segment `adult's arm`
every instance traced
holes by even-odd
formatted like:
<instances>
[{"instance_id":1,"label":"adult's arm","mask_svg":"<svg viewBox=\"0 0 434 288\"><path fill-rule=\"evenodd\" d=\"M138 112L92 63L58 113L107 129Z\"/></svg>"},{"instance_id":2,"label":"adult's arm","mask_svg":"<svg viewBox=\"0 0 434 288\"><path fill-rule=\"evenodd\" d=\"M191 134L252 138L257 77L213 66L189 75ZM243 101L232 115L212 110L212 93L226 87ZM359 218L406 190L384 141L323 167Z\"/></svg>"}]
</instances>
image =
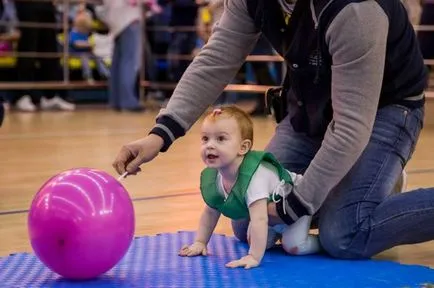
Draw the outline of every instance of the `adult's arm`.
<instances>
[{"instance_id":1,"label":"adult's arm","mask_svg":"<svg viewBox=\"0 0 434 288\"><path fill-rule=\"evenodd\" d=\"M311 214L318 210L331 190L340 182L353 166L361 155L368 143L372 132L381 90L385 63L386 44L389 24L388 18L376 1L364 1L350 4L337 15L330 25L326 33L326 39L333 62L331 92L333 112L333 119L328 127L321 147L309 166L300 182L294 189L295 195Z\"/></svg>"},{"instance_id":2,"label":"adult's arm","mask_svg":"<svg viewBox=\"0 0 434 288\"><path fill-rule=\"evenodd\" d=\"M174 140L184 135L189 128L193 125L204 112L219 96L234 77L257 41L259 35L256 30L254 23L247 11L246 0L225 0L224 12L218 24L215 28L208 42L187 69L178 84L166 108L161 110L157 117L156 124L150 133L158 135L164 140L163 152L167 150Z\"/></svg>"}]
</instances>

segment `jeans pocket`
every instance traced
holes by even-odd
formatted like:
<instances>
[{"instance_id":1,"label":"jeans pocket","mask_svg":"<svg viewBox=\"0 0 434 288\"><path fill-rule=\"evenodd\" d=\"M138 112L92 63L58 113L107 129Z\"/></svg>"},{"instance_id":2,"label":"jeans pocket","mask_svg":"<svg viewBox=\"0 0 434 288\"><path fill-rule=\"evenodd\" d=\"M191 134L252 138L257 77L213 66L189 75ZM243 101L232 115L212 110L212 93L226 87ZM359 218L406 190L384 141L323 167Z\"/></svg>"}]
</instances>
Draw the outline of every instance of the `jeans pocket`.
<instances>
[{"instance_id":1,"label":"jeans pocket","mask_svg":"<svg viewBox=\"0 0 434 288\"><path fill-rule=\"evenodd\" d=\"M406 120L408 114L407 110L400 107L393 105L392 105L379 109L377 113L371 137L373 141L378 142L387 146L393 147L399 139L401 133L405 126Z\"/></svg>"},{"instance_id":2,"label":"jeans pocket","mask_svg":"<svg viewBox=\"0 0 434 288\"><path fill-rule=\"evenodd\" d=\"M424 107L420 108L410 109L410 108L398 105L394 105L395 109L399 109L404 116L403 121L404 119L403 125L400 129L399 135L394 147L395 152L401 156L404 165L410 160L415 150L416 146L423 125Z\"/></svg>"},{"instance_id":3,"label":"jeans pocket","mask_svg":"<svg viewBox=\"0 0 434 288\"><path fill-rule=\"evenodd\" d=\"M407 117L405 125L405 131L408 138L409 136L411 143L410 150L407 157L407 161L411 158L416 148L417 143L420 135L420 133L423 128L424 108L422 107L423 108L418 108L410 111Z\"/></svg>"},{"instance_id":4,"label":"jeans pocket","mask_svg":"<svg viewBox=\"0 0 434 288\"><path fill-rule=\"evenodd\" d=\"M377 142L385 149L398 155L401 159L404 165L407 162L413 148L413 143L414 139L413 134L410 128L410 120L412 112L409 108L398 105L389 105L379 110L377 114L371 138L371 141Z\"/></svg>"}]
</instances>

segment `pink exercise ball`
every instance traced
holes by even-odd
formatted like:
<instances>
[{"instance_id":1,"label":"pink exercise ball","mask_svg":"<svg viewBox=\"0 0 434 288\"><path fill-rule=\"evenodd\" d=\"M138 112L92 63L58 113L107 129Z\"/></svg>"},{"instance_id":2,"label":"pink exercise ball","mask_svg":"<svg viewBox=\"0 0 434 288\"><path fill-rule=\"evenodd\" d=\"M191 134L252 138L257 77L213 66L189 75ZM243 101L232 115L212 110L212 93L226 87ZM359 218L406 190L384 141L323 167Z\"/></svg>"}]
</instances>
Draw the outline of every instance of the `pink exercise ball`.
<instances>
[{"instance_id":1,"label":"pink exercise ball","mask_svg":"<svg viewBox=\"0 0 434 288\"><path fill-rule=\"evenodd\" d=\"M86 168L68 170L54 176L43 185L33 199L28 217L28 231L32 247L37 257L50 269L67 279L78 280L92 279L106 272L115 266L126 253L132 242L134 236L135 220L133 205L128 193L119 181L107 173L102 171Z\"/></svg>"}]
</instances>

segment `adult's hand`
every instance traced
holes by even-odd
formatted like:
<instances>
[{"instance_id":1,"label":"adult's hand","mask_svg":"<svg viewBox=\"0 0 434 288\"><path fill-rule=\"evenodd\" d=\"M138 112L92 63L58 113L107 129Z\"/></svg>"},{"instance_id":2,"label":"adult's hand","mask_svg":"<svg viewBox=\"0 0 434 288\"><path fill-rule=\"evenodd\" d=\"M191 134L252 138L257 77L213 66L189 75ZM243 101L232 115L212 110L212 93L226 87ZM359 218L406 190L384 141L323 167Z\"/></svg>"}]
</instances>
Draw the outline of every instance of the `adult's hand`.
<instances>
[{"instance_id":1,"label":"adult's hand","mask_svg":"<svg viewBox=\"0 0 434 288\"><path fill-rule=\"evenodd\" d=\"M163 139L159 136L154 134L150 134L150 135L127 144L122 147L115 160L112 165L117 172L121 175L126 172L133 175L137 174L140 170L140 165L144 163L148 162L152 160L157 156L161 149L164 144Z\"/></svg>"}]
</instances>

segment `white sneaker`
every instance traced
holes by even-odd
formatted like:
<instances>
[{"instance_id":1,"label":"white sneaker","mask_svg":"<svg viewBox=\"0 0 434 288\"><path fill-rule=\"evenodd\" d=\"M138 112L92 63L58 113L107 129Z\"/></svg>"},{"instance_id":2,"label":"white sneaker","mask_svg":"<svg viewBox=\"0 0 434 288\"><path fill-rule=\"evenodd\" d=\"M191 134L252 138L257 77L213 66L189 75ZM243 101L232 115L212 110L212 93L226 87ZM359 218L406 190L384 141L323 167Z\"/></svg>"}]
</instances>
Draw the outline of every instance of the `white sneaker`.
<instances>
[{"instance_id":1,"label":"white sneaker","mask_svg":"<svg viewBox=\"0 0 434 288\"><path fill-rule=\"evenodd\" d=\"M22 97L17 101L15 106L17 110L24 112L34 112L38 109L36 107L31 100L30 96L29 95L25 95Z\"/></svg>"},{"instance_id":2,"label":"white sneaker","mask_svg":"<svg viewBox=\"0 0 434 288\"><path fill-rule=\"evenodd\" d=\"M75 104L68 102L57 96L55 96L55 97L51 99L47 99L43 97L41 99L41 108L44 110L55 110L70 111L74 111L75 109Z\"/></svg>"}]
</instances>

